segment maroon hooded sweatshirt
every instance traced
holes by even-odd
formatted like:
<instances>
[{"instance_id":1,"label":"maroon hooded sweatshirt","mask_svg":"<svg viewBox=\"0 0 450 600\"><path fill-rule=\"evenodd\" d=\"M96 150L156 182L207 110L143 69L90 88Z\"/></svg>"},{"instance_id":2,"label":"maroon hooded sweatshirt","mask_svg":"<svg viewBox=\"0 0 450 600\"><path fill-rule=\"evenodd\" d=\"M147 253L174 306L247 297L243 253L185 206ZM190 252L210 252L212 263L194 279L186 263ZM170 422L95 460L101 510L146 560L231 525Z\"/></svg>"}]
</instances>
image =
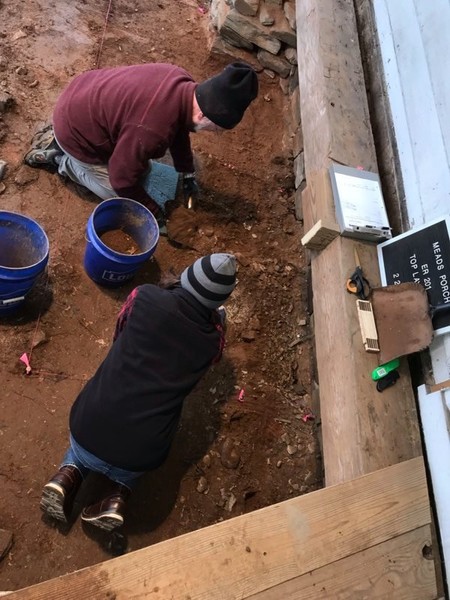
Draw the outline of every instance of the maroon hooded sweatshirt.
<instances>
[{"instance_id":1,"label":"maroon hooded sweatshirt","mask_svg":"<svg viewBox=\"0 0 450 600\"><path fill-rule=\"evenodd\" d=\"M148 167L148 160L162 157L169 148L177 172L194 172L194 167L189 135L192 124L193 93L197 85L184 69L170 64L156 63L88 71L76 77L62 93L57 102L53 116L53 124L56 137L62 148L80 161L90 164L107 164L111 186L119 196L149 203L150 198L140 183Z\"/></svg>"}]
</instances>

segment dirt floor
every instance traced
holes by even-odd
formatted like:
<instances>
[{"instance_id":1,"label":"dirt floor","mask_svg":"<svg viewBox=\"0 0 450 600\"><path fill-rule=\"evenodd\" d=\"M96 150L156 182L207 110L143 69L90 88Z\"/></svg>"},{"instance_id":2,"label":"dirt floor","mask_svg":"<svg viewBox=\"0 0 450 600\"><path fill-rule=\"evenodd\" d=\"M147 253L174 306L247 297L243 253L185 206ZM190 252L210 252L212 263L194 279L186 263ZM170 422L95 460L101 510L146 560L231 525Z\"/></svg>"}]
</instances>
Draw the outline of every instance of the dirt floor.
<instances>
[{"instance_id":1,"label":"dirt floor","mask_svg":"<svg viewBox=\"0 0 450 600\"><path fill-rule=\"evenodd\" d=\"M8 163L0 209L23 213L39 221L50 239L50 266L17 315L0 318L0 368L2 391L0 401L0 527L14 532L13 547L0 564L0 590L18 589L199 528L317 489L323 482L317 434L318 419L312 415L313 359L308 292L309 271L300 242L302 228L294 216L293 172L287 125L289 106L277 79L260 72L260 94L237 129L223 134L201 133L192 136L202 194L195 216L191 249L175 247L162 237L154 257L131 284L113 291L96 286L84 272L85 225L95 205L55 175L21 165L23 156L37 127L50 116L56 97L73 76L89 68L157 61L177 63L199 80L217 73L231 58L210 56L207 47L208 3L191 0L115 0L104 35L108 2L44 0L0 0L0 95L7 91L14 100L0 116L0 158ZM74 398L108 351L119 307L134 285L144 282L157 283L163 271L179 272L203 253L218 251L235 252L239 262L238 286L228 306L229 327L225 356L188 399L172 453L163 467L143 478L131 499L123 533L102 536L77 521L65 531L42 518L38 503L42 487L58 466L68 440L68 412ZM88 479L77 500L77 509L98 496L102 480ZM31 355L32 374L27 375L19 357L25 352Z\"/></svg>"}]
</instances>

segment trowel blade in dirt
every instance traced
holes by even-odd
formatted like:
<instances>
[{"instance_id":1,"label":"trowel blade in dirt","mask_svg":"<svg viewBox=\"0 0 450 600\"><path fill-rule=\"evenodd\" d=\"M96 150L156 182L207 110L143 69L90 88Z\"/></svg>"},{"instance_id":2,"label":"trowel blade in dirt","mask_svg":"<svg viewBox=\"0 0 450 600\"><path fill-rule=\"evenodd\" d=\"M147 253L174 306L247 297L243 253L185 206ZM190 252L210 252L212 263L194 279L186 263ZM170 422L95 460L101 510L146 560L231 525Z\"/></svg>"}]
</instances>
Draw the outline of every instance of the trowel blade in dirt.
<instances>
[{"instance_id":1,"label":"trowel blade in dirt","mask_svg":"<svg viewBox=\"0 0 450 600\"><path fill-rule=\"evenodd\" d=\"M173 210L167 223L167 234L169 240L179 246L191 249L196 249L196 238L198 229L196 213L192 210L187 209L183 206L178 206Z\"/></svg>"},{"instance_id":2,"label":"trowel blade in dirt","mask_svg":"<svg viewBox=\"0 0 450 600\"><path fill-rule=\"evenodd\" d=\"M399 285L393 285L372 289L372 304L376 325L380 350L379 355L379 364L384 364L396 358L423 350L429 346L433 337L433 328L430 315L427 293L422 285L413 283L403 283Z\"/></svg>"}]
</instances>

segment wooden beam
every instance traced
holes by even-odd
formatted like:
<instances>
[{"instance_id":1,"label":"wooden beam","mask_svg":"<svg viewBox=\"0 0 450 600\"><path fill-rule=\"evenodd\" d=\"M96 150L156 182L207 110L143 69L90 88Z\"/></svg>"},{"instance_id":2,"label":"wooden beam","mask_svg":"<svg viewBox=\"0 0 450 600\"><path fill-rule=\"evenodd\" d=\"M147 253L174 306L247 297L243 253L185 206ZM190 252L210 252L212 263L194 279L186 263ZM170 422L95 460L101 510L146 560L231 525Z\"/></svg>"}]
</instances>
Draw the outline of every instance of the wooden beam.
<instances>
[{"instance_id":1,"label":"wooden beam","mask_svg":"<svg viewBox=\"0 0 450 600\"><path fill-rule=\"evenodd\" d=\"M377 171L377 162L370 122L353 0L343 0L339 2L324 2L320 0L296 0L297 26L297 45L301 114L304 141L306 181L311 190L310 197L311 207L304 206L304 227L306 233L321 219L328 223L336 220L331 187L328 182L328 169L332 161L355 167L360 165L370 171Z\"/></svg>"},{"instance_id":2,"label":"wooden beam","mask_svg":"<svg viewBox=\"0 0 450 600\"><path fill-rule=\"evenodd\" d=\"M426 479L422 458L417 458L341 485L323 489L175 538L123 556L14 593L10 596L11 600L77 600L81 598L106 598L127 599L148 597L154 600L181 598L217 600L241 600L310 572L430 524L430 512Z\"/></svg>"},{"instance_id":3,"label":"wooden beam","mask_svg":"<svg viewBox=\"0 0 450 600\"><path fill-rule=\"evenodd\" d=\"M379 365L377 354L365 352L362 342L354 295L348 293L345 288L345 282L355 268L354 247L358 250L363 271L373 287L381 284L375 245L344 238L339 236L311 261L317 366L319 381L325 479L327 485L334 485L418 455L422 453L415 401L406 360L402 360L399 372L401 377L394 386L379 393L371 377L372 370Z\"/></svg>"}]
</instances>

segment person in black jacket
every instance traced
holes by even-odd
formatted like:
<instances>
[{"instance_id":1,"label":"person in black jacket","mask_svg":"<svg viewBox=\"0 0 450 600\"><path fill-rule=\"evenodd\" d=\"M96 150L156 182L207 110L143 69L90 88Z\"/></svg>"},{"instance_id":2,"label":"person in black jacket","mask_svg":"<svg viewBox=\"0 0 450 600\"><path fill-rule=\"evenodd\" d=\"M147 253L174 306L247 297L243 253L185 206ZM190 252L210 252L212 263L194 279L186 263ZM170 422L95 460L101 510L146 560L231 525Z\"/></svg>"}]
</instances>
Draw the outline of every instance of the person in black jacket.
<instances>
[{"instance_id":1,"label":"person in black jacket","mask_svg":"<svg viewBox=\"0 0 450 600\"><path fill-rule=\"evenodd\" d=\"M88 471L105 474L113 484L112 492L95 504L83 509L81 520L110 531L123 524L126 501L133 486L141 475L160 466L166 458L176 431L184 400L214 362L220 359L224 345L224 311L221 307L234 289L236 281L236 258L229 254L211 254L197 260L182 273L180 279L166 289L150 284L139 286L132 291L121 310L117 321L113 344L101 365L79 394L70 410L70 445L58 471L44 487L40 505L43 512L60 521L68 522L76 493Z\"/></svg>"}]
</instances>

